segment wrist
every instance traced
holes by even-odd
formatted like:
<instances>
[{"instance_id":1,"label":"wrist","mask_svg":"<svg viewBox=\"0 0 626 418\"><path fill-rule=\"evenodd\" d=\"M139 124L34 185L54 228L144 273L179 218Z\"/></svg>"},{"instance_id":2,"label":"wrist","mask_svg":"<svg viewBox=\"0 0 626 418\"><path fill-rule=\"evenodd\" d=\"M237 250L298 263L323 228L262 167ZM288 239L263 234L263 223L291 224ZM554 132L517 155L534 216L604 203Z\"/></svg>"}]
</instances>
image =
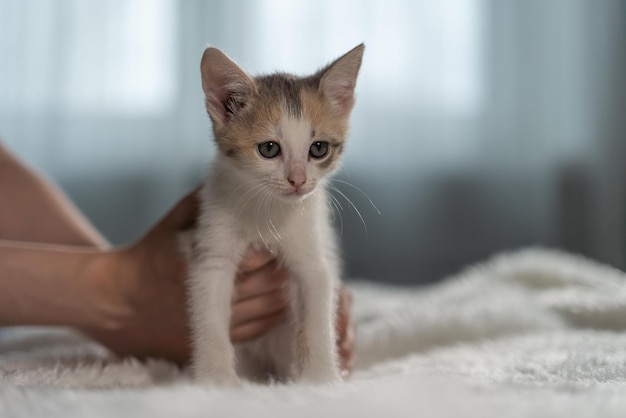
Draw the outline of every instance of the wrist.
<instances>
[{"instance_id":1,"label":"wrist","mask_svg":"<svg viewBox=\"0 0 626 418\"><path fill-rule=\"evenodd\" d=\"M97 306L99 294L91 274L104 256L102 251L89 250L82 248L0 241L0 325L17 326L21 325L64 326L82 328L98 321L97 311L92 307Z\"/></svg>"},{"instance_id":2,"label":"wrist","mask_svg":"<svg viewBox=\"0 0 626 418\"><path fill-rule=\"evenodd\" d=\"M125 249L103 250L93 257L85 266L81 275L88 291L85 320L76 327L89 334L96 334L102 332L109 332L118 330L123 322L123 318L127 315L125 302L120 291L120 279L123 275L123 269L129 264L124 260L128 257Z\"/></svg>"}]
</instances>

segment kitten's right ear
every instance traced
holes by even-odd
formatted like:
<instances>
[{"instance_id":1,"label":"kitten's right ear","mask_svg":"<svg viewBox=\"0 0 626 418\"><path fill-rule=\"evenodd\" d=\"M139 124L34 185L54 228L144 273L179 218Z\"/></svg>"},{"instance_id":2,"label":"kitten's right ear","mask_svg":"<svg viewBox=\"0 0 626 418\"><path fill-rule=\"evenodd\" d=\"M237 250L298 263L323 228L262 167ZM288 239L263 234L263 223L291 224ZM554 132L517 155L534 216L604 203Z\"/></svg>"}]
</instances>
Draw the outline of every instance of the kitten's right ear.
<instances>
[{"instance_id":1,"label":"kitten's right ear","mask_svg":"<svg viewBox=\"0 0 626 418\"><path fill-rule=\"evenodd\" d=\"M256 91L256 86L253 80L239 67L222 52L216 48L210 47L204 51L201 62L201 69L202 85L205 95L206 107L215 127L219 128L248 105L253 95Z\"/></svg>"},{"instance_id":2,"label":"kitten's right ear","mask_svg":"<svg viewBox=\"0 0 626 418\"><path fill-rule=\"evenodd\" d=\"M320 89L327 98L328 96L337 116L347 116L350 112L354 104L354 92L357 78L361 64L364 50L364 44L360 44L322 70L322 77L320 81Z\"/></svg>"}]
</instances>

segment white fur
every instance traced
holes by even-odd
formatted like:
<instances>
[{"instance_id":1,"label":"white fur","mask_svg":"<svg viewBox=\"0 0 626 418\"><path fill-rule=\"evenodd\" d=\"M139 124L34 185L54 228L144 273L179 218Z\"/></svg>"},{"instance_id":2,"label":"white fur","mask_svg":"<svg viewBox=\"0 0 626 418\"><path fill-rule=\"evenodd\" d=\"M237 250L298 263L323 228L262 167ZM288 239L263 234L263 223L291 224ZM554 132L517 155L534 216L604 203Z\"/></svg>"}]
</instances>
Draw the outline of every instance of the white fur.
<instances>
[{"instance_id":1,"label":"white fur","mask_svg":"<svg viewBox=\"0 0 626 418\"><path fill-rule=\"evenodd\" d=\"M306 161L310 140L310 125L305 121L285 118L282 125L281 158L264 159L260 155L256 164L247 163L247 169L237 166L225 157L217 158L204 184L201 194L202 203L201 214L195 240L196 252L190 275L191 316L194 346L193 365L195 377L221 385L237 385L240 375L252 378L266 377L267 372L273 371L278 379L297 379L316 383L337 381L339 376L334 330L334 297L340 274L335 237L329 220L327 195L317 169ZM268 248L290 271L291 320L254 342L234 350L229 338L230 304L237 267L246 251L251 246ZM305 198L281 195L291 187L286 179L295 167L305 167L309 194Z\"/></svg>"},{"instance_id":2,"label":"white fur","mask_svg":"<svg viewBox=\"0 0 626 418\"><path fill-rule=\"evenodd\" d=\"M430 287L395 288L351 283L355 303L353 316L358 329L356 372L344 384L325 387L303 384L262 386L248 383L237 389L215 389L192 384L176 365L162 361L118 360L100 346L74 333L26 328L4 330L0 335L0 417L22 418L115 417L263 417L274 418L342 416L375 417L577 417L623 417L626 410L625 356L626 350L626 274L579 257L544 251L532 250L502 255Z\"/></svg>"},{"instance_id":3,"label":"white fur","mask_svg":"<svg viewBox=\"0 0 626 418\"><path fill-rule=\"evenodd\" d=\"M283 137L288 137L291 146L286 146L283 152L284 170L284 178L300 177L302 179L306 179L309 188L314 188L319 174L315 172L315 166L311 164L307 164L307 159L309 148L311 141L311 124L304 118L295 118L284 115L280 124L280 131Z\"/></svg>"}]
</instances>

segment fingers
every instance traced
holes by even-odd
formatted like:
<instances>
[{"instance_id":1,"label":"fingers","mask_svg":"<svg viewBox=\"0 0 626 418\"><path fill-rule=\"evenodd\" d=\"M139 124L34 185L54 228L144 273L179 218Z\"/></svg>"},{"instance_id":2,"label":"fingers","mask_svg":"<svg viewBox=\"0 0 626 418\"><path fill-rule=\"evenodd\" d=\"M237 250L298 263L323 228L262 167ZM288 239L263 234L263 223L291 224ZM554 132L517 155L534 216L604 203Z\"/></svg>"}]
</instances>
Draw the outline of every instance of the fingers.
<instances>
[{"instance_id":1,"label":"fingers","mask_svg":"<svg viewBox=\"0 0 626 418\"><path fill-rule=\"evenodd\" d=\"M286 290L287 272L282 270L274 271L274 275L268 273L269 268L265 267L242 279L238 286L240 294L233 304L231 323L231 338L235 343L255 338L263 334L284 319L289 303L289 296ZM336 321L337 347L343 377L347 377L350 373L354 366L356 335L356 328L351 319L351 311L353 300L351 293L346 288L341 288L339 292Z\"/></svg>"},{"instance_id":2,"label":"fingers","mask_svg":"<svg viewBox=\"0 0 626 418\"><path fill-rule=\"evenodd\" d=\"M239 273L235 287L235 292L231 322L231 338L235 343L255 338L265 333L283 319L289 303L289 297L287 290L288 272L284 269L277 269L277 261L271 253L265 250L249 250L239 267ZM343 376L348 377L354 365L356 334L356 328L351 319L351 312L353 300L352 295L345 287L340 287L338 297L336 321L337 347Z\"/></svg>"},{"instance_id":3,"label":"fingers","mask_svg":"<svg viewBox=\"0 0 626 418\"><path fill-rule=\"evenodd\" d=\"M345 287L341 287L338 292L338 302L337 311L336 326L336 330L338 337L339 337L346 332L346 329L350 320L350 313L352 305L352 295Z\"/></svg>"},{"instance_id":4,"label":"fingers","mask_svg":"<svg viewBox=\"0 0 626 418\"><path fill-rule=\"evenodd\" d=\"M277 324L284 316L289 303L289 297L286 284L288 279L288 272L282 268L277 270L275 261L266 262L267 256L257 252L249 259L247 267L253 268L259 265L263 267L254 269L251 273L239 275L235 285L235 295L232 307L231 328L231 338L235 343L258 337Z\"/></svg>"},{"instance_id":5,"label":"fingers","mask_svg":"<svg viewBox=\"0 0 626 418\"><path fill-rule=\"evenodd\" d=\"M267 250L249 249L239 266L238 271L241 274L249 273L259 269L263 267L269 263L275 260L275 256Z\"/></svg>"},{"instance_id":6,"label":"fingers","mask_svg":"<svg viewBox=\"0 0 626 418\"><path fill-rule=\"evenodd\" d=\"M355 356L356 328L353 322L347 326L344 338L338 343L338 351L340 358L340 363L342 375L344 378L349 376L354 367Z\"/></svg>"},{"instance_id":7,"label":"fingers","mask_svg":"<svg viewBox=\"0 0 626 418\"><path fill-rule=\"evenodd\" d=\"M286 288L288 277L288 273L286 269L278 269L275 261L267 264L261 268L256 270L251 273L243 274L239 275L236 280L233 301L238 302L282 288Z\"/></svg>"},{"instance_id":8,"label":"fingers","mask_svg":"<svg viewBox=\"0 0 626 418\"><path fill-rule=\"evenodd\" d=\"M231 328L230 336L232 341L235 343L253 339L260 336L268 331L280 322L284 317L284 310L249 322Z\"/></svg>"},{"instance_id":9,"label":"fingers","mask_svg":"<svg viewBox=\"0 0 626 418\"><path fill-rule=\"evenodd\" d=\"M286 291L279 287L278 289L250 298L235 303L232 307L231 328L237 327L249 322L253 322L270 315L284 313L288 305L288 296Z\"/></svg>"},{"instance_id":10,"label":"fingers","mask_svg":"<svg viewBox=\"0 0 626 418\"><path fill-rule=\"evenodd\" d=\"M354 351L356 336L356 328L354 324L351 320L350 314L353 300L352 295L348 290L343 287L339 291L339 296L338 300L336 326L337 340L337 347L343 376L347 377L350 373L354 365Z\"/></svg>"}]
</instances>

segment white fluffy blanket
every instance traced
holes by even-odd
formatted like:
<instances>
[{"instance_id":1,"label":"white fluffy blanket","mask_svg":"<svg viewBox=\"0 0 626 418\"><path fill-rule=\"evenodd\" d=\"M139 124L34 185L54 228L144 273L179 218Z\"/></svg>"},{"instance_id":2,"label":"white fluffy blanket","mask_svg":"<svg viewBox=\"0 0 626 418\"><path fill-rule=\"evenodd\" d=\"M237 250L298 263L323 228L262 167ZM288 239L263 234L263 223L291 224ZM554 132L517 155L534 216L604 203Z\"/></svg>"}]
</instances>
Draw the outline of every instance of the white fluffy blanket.
<instances>
[{"instance_id":1,"label":"white fluffy blanket","mask_svg":"<svg viewBox=\"0 0 626 418\"><path fill-rule=\"evenodd\" d=\"M359 330L357 369L349 381L331 386L284 385L270 386L247 385L239 389L220 390L195 385L175 367L163 362L117 361L102 348L66 331L14 330L0 336L0 417L209 417L320 417L325 416L392 417L492 417L501 416L626 417L626 273L580 258L550 251L527 250L497 257L428 288L394 288L363 284L354 284L356 318Z\"/></svg>"}]
</instances>

